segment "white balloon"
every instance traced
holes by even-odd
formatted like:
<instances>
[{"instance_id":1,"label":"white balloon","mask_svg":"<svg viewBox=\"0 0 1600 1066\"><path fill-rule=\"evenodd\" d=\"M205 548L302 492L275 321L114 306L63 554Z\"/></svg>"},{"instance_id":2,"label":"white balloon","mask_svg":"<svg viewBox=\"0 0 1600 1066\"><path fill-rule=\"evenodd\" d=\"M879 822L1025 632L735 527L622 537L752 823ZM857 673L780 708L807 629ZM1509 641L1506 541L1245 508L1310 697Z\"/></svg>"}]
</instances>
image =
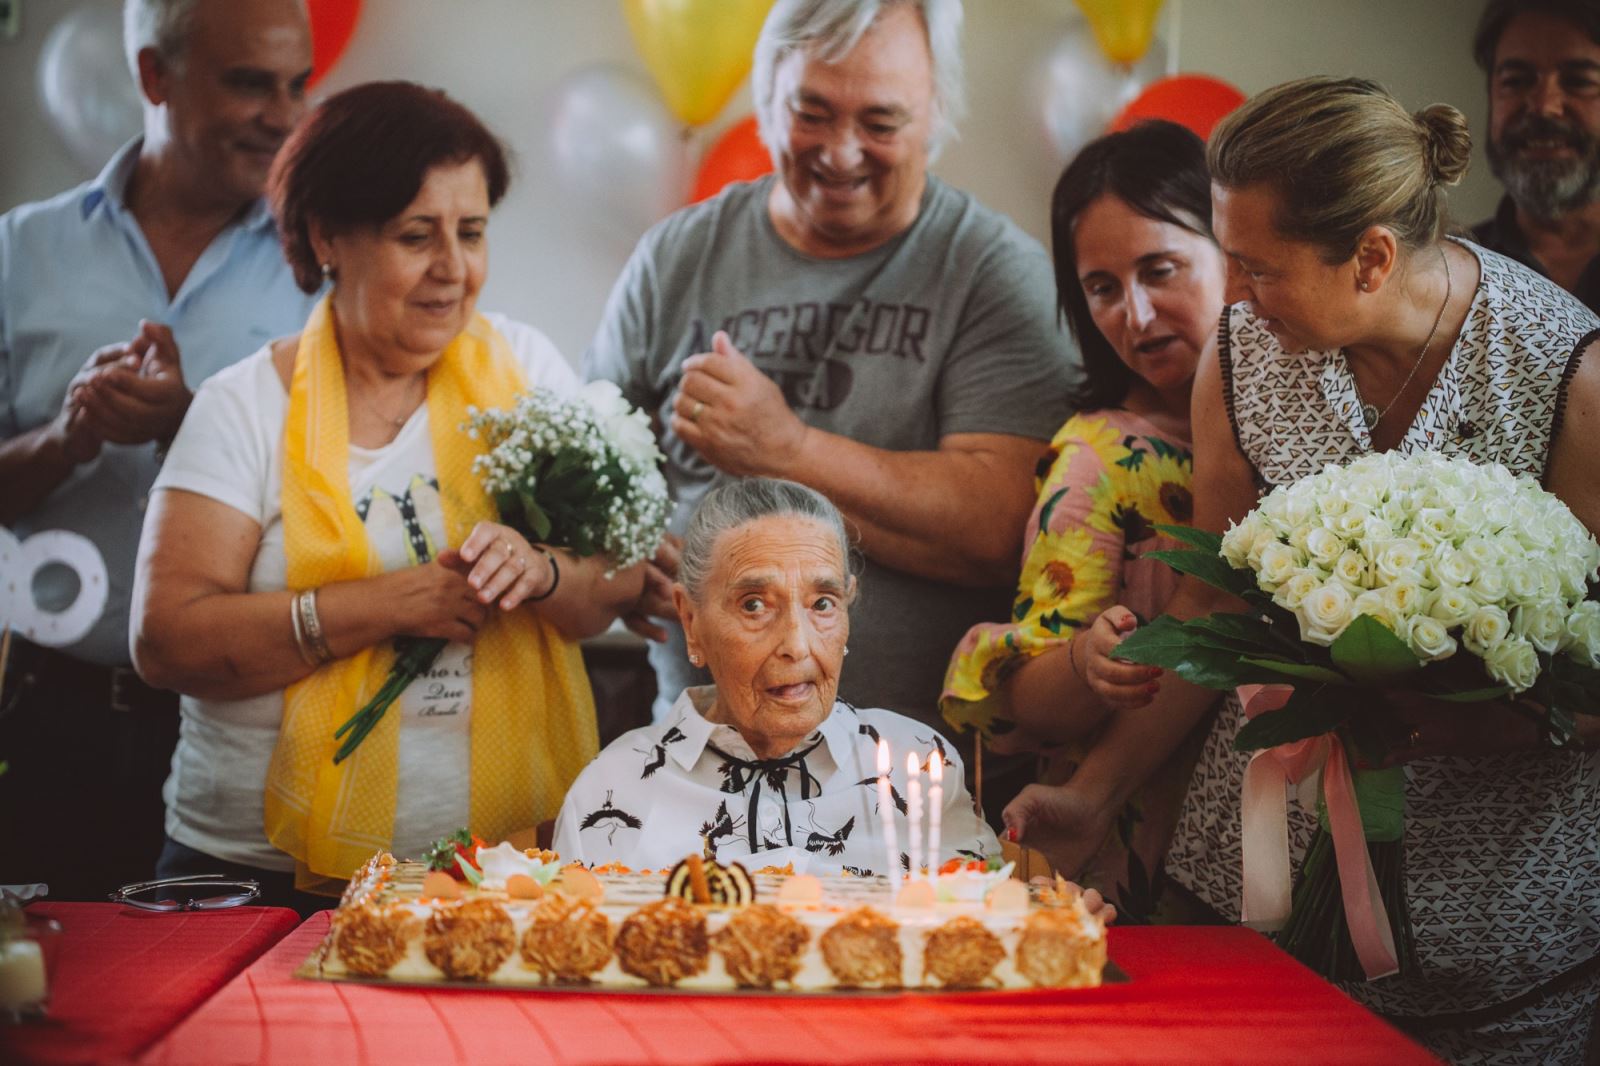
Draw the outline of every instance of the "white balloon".
<instances>
[{"instance_id":1,"label":"white balloon","mask_svg":"<svg viewBox=\"0 0 1600 1066\"><path fill-rule=\"evenodd\" d=\"M650 225L685 203L692 176L686 131L671 114L651 81L642 73L623 66L602 63L580 67L562 80L554 90L550 126L552 161L567 196L595 223L632 242Z\"/></svg>"},{"instance_id":2,"label":"white balloon","mask_svg":"<svg viewBox=\"0 0 1600 1066\"><path fill-rule=\"evenodd\" d=\"M122 42L121 4L98 2L84 4L56 24L45 41L37 70L39 95L47 116L71 154L90 172L97 171L118 148L141 130L142 122L140 99L125 60Z\"/></svg>"},{"instance_id":3,"label":"white balloon","mask_svg":"<svg viewBox=\"0 0 1600 1066\"><path fill-rule=\"evenodd\" d=\"M1076 18L1048 52L1035 80L1045 131L1057 161L1065 165L1086 143L1104 133L1117 114L1149 84L1165 75L1166 49L1160 38L1153 39L1147 54L1132 65L1115 64L1102 52L1087 21Z\"/></svg>"},{"instance_id":4,"label":"white balloon","mask_svg":"<svg viewBox=\"0 0 1600 1066\"><path fill-rule=\"evenodd\" d=\"M0 629L7 627L36 644L59 647L72 644L85 637L104 612L109 596L108 575L104 560L94 543L78 533L62 530L40 531L21 541L7 529L0 526ZM33 592L33 580L38 571L51 564L69 567L78 576L79 590L73 602L58 612L38 605Z\"/></svg>"}]
</instances>

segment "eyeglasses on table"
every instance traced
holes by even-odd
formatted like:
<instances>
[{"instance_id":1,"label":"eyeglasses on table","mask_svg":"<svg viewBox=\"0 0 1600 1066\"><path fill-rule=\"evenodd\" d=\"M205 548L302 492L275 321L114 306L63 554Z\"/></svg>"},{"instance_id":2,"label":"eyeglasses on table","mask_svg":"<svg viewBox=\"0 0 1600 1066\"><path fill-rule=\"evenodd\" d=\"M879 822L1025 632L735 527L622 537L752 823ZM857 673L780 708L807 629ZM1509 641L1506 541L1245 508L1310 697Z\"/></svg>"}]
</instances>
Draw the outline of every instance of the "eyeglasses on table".
<instances>
[{"instance_id":1,"label":"eyeglasses on table","mask_svg":"<svg viewBox=\"0 0 1600 1066\"><path fill-rule=\"evenodd\" d=\"M229 878L219 873L160 879L125 885L109 895L111 901L142 909L161 912L218 910L241 906L257 898L260 893L259 883L254 880ZM165 890L177 890L177 894L186 894L186 898L172 898L161 895Z\"/></svg>"}]
</instances>

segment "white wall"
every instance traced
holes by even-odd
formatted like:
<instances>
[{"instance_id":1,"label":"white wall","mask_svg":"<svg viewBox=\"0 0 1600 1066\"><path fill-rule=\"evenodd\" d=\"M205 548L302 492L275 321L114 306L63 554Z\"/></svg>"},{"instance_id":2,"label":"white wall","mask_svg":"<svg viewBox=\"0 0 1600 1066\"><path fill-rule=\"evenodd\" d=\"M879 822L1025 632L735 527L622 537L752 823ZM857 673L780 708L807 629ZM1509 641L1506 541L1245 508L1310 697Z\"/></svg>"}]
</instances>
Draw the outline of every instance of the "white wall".
<instances>
[{"instance_id":1,"label":"white wall","mask_svg":"<svg viewBox=\"0 0 1600 1066\"><path fill-rule=\"evenodd\" d=\"M592 332L607 292L629 249L579 217L560 196L546 161L546 102L551 88L576 66L605 59L639 66L619 3L610 0L367 0L350 49L319 90L329 91L374 78L405 77L442 87L475 110L516 149L520 172L492 227L493 266L482 306L506 311L541 326L575 362ZM1477 0L1169 0L1162 33L1170 39L1176 18L1180 69L1217 75L1250 92L1309 73L1359 74L1377 78L1413 109L1442 99L1464 109L1476 130L1484 128L1484 83L1469 54ZM1046 51L1078 16L1069 0L968 0L966 36L970 111L958 141L949 148L936 169L1045 240L1048 195L1059 167L1047 146L1037 101L1028 98ZM0 41L0 210L51 194L89 176L69 155L43 117L35 83L36 60L50 27L79 5L117 0L22 0L23 33L15 41ZM1454 214L1469 223L1490 213L1497 192L1480 154L1472 172L1454 198ZM748 111L748 91L743 89L701 140Z\"/></svg>"}]
</instances>

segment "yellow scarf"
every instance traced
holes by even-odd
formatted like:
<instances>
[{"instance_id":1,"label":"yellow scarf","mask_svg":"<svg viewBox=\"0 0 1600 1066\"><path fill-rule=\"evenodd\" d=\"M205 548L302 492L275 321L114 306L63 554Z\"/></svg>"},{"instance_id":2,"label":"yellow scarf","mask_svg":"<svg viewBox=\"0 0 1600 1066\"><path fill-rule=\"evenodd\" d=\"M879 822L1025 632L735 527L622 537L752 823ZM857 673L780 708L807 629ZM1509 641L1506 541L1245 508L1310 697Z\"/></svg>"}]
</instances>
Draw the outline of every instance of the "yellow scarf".
<instances>
[{"instance_id":1,"label":"yellow scarf","mask_svg":"<svg viewBox=\"0 0 1600 1066\"><path fill-rule=\"evenodd\" d=\"M334 731L380 688L395 658L387 641L330 663L285 690L281 730L267 774L264 827L270 843L296 858L298 888L336 892L360 864L391 844L398 788L397 767L401 707L398 700L351 757L334 766ZM471 829L491 841L556 815L571 780L595 756L598 746L593 699L578 647L528 609L493 613L474 643L470 735L470 800ZM291 385L284 443L282 499L288 586L301 589L366 578L383 569L352 500L348 474L349 432L345 378L329 302L325 297L314 310L300 339ZM479 520L496 520L496 509L470 467L483 447L460 430L469 406L503 406L527 386L504 338L479 314L447 348L428 372L426 390L429 424L448 544L458 548Z\"/></svg>"}]
</instances>

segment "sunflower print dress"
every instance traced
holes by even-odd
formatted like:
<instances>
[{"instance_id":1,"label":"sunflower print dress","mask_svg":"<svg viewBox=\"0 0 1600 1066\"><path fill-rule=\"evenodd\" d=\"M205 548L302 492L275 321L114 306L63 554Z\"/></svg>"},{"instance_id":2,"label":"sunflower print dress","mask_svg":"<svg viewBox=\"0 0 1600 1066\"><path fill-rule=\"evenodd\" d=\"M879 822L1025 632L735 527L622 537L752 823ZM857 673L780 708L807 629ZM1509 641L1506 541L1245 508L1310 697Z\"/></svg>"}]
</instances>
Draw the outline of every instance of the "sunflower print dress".
<instances>
[{"instance_id":1,"label":"sunflower print dress","mask_svg":"<svg viewBox=\"0 0 1600 1066\"><path fill-rule=\"evenodd\" d=\"M1190 443L1164 438L1147 420L1121 409L1078 413L1060 428L1039 468L1036 505L1028 523L1018 593L1008 622L975 625L963 638L948 667L941 698L942 715L957 730L975 729L987 738L1014 728L997 697L1011 675L1030 657L1065 645L1103 610L1120 602L1144 622L1160 614L1178 584L1178 575L1148 553L1179 545L1153 528L1160 524L1189 524L1192 520ZM1149 921L1154 914L1162 879L1159 868L1197 747L1186 743L1127 806L1091 868L1080 878L1116 902L1124 921ZM1040 780L1058 784L1068 780L1092 739L1044 753Z\"/></svg>"}]
</instances>

